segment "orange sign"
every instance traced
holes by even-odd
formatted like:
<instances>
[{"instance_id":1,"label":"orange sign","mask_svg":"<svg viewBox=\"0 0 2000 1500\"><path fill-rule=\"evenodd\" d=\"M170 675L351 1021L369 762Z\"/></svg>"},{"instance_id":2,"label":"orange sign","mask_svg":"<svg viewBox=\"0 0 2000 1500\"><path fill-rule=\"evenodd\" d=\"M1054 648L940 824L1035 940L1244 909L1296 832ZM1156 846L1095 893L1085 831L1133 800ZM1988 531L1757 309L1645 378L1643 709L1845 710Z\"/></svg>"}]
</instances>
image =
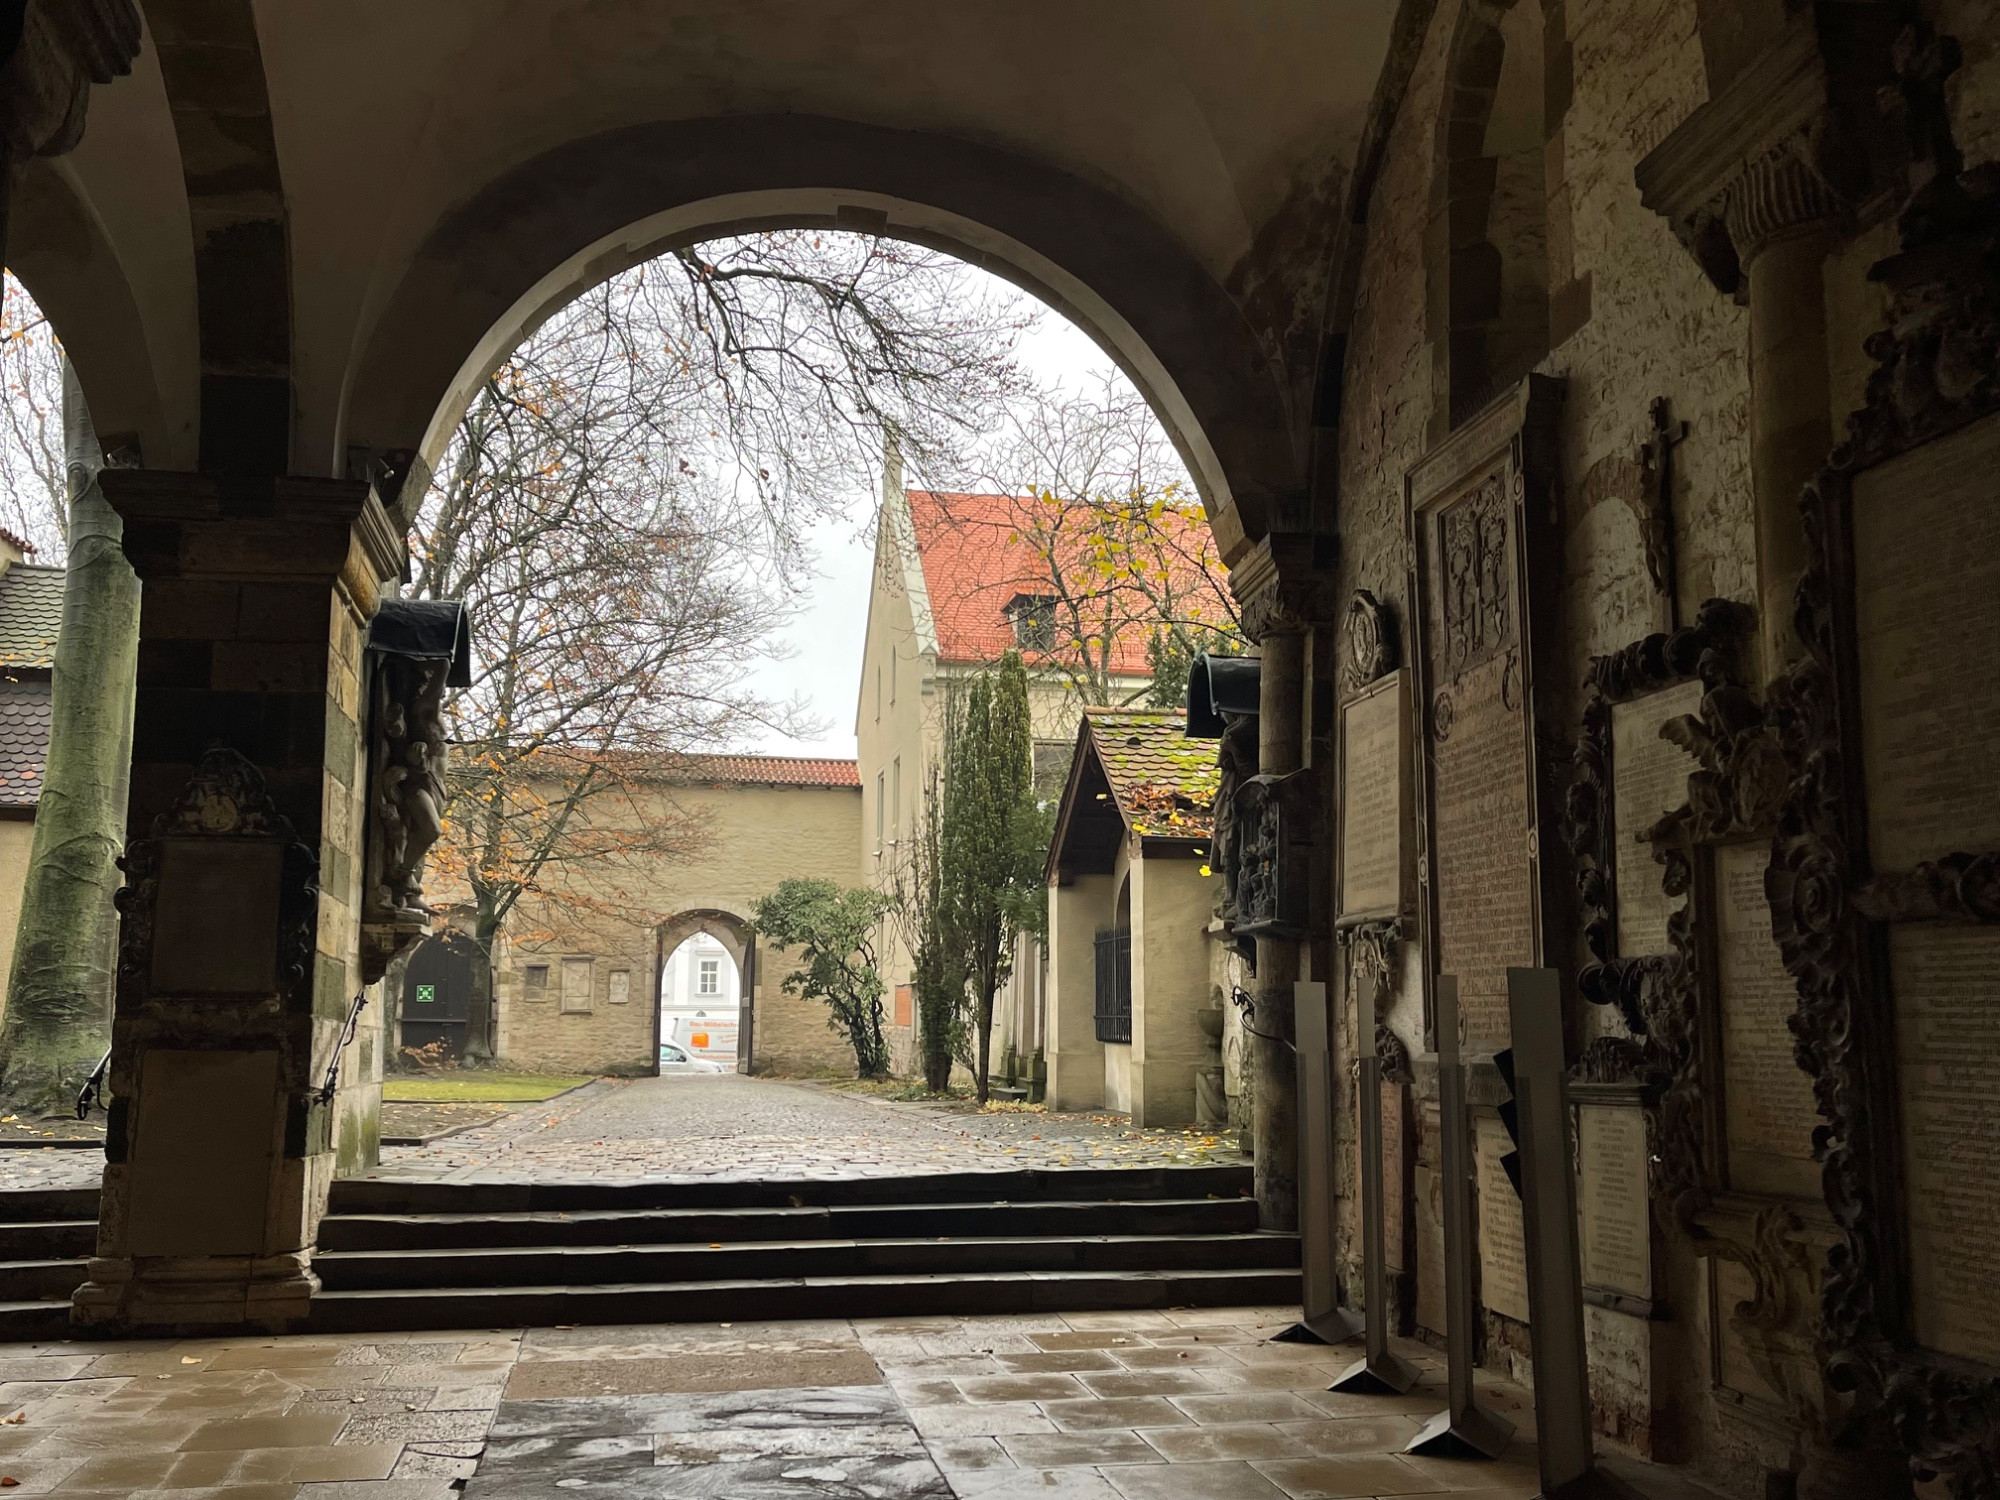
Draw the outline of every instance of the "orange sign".
<instances>
[{"instance_id":1,"label":"orange sign","mask_svg":"<svg viewBox=\"0 0 2000 1500\"><path fill-rule=\"evenodd\" d=\"M690 1039L691 1046L698 1050L705 1050L709 1044L709 1035L705 1032L694 1032Z\"/></svg>"}]
</instances>

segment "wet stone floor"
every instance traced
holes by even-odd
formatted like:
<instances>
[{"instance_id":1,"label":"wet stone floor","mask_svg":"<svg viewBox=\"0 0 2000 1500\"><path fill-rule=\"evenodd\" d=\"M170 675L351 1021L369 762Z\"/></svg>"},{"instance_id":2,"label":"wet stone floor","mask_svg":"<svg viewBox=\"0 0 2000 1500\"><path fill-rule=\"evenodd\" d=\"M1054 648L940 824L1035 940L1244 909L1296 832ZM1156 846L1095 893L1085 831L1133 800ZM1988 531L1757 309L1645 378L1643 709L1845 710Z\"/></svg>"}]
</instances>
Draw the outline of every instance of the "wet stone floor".
<instances>
[{"instance_id":1,"label":"wet stone floor","mask_svg":"<svg viewBox=\"0 0 2000 1500\"><path fill-rule=\"evenodd\" d=\"M1354 1351L1270 1341L1297 1309L1250 1308L1000 1317L679 1325L0 1347L0 1484L9 1494L171 1500L495 1500L580 1495L738 1500L1331 1500L1430 1494L1465 1500L1524 1500L1536 1491L1531 1447L1520 1440L1497 1462L1406 1458L1398 1451L1441 1401L1441 1368L1431 1350L1404 1345L1425 1379L1408 1397L1337 1395L1325 1389ZM1494 1380L1485 1399L1527 1428L1524 1393Z\"/></svg>"}]
</instances>

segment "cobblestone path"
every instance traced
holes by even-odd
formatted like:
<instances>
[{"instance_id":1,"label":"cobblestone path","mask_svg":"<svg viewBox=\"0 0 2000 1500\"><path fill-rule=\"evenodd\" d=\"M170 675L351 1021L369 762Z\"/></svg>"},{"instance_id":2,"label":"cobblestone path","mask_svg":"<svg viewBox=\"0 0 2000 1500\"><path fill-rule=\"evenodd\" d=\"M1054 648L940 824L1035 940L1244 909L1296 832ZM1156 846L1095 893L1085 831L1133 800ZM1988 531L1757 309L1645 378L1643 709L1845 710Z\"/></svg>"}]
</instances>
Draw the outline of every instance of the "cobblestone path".
<instances>
[{"instance_id":1,"label":"cobblestone path","mask_svg":"<svg viewBox=\"0 0 2000 1500\"><path fill-rule=\"evenodd\" d=\"M603 1080L549 1102L510 1110L495 1121L418 1147L385 1147L375 1176L451 1180L794 1180L1025 1168L1229 1164L1244 1162L1227 1136L1176 1130L1135 1130L1123 1116L973 1111L970 1107L890 1102L813 1085L724 1075L704 1077ZM104 1161L97 1150L0 1150L0 1189L96 1186Z\"/></svg>"},{"instance_id":2,"label":"cobblestone path","mask_svg":"<svg viewBox=\"0 0 2000 1500\"><path fill-rule=\"evenodd\" d=\"M1195 1132L1133 1129L1123 1117L1012 1112L974 1113L970 1108L896 1103L810 1085L723 1075L602 1082L495 1123L414 1148L384 1148L380 1176L465 1180L530 1178L669 1181L807 1179L1039 1167L1108 1167L1242 1162L1225 1137Z\"/></svg>"}]
</instances>

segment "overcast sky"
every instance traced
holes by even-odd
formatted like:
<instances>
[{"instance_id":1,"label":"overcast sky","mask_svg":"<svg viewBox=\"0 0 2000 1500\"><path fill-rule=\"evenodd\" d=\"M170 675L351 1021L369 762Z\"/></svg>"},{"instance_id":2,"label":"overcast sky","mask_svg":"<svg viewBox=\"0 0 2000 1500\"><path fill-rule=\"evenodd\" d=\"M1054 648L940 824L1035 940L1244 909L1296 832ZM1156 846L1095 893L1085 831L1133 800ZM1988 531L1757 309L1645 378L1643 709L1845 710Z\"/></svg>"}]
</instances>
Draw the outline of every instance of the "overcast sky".
<instances>
[{"instance_id":1,"label":"overcast sky","mask_svg":"<svg viewBox=\"0 0 2000 1500\"><path fill-rule=\"evenodd\" d=\"M863 539L878 499L876 491L854 496L846 519L821 525L810 535L817 557L817 577L790 625L777 633L790 652L785 660L756 662L746 685L769 701L801 700L822 731L814 738L790 738L772 731L745 748L765 753L850 758L856 755L854 720L872 565L872 542ZM1078 391L1100 384L1108 374L1125 383L1115 365L1089 337L1055 312L1045 312L1036 328L1020 343L1019 360L1038 383L1058 382ZM966 266L966 277L984 280L989 274Z\"/></svg>"}]
</instances>

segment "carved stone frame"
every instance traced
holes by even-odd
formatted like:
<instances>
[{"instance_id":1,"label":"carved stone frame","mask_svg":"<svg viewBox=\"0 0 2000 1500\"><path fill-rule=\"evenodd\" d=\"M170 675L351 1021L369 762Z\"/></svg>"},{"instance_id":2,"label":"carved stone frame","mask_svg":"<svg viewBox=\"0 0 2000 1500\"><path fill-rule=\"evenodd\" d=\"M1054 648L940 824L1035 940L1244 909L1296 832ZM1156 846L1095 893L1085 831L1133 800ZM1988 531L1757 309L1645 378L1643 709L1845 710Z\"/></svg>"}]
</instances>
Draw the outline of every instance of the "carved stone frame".
<instances>
[{"instance_id":1,"label":"carved stone frame","mask_svg":"<svg viewBox=\"0 0 2000 1500\"><path fill-rule=\"evenodd\" d=\"M1564 838L1575 862L1579 920L1587 956L1578 974L1578 990L1589 1002L1615 1008L1629 1035L1601 1035L1586 1047L1572 1074L1580 1083L1641 1085L1653 1166L1649 1187L1660 1222L1699 1238L1693 1216L1709 1204L1716 1181L1710 1138L1714 1127L1704 1081L1704 921L1699 892L1703 851L1722 841L1768 835L1783 786L1783 765L1743 671L1754 642L1754 612L1743 604L1711 598L1688 627L1643 638L1590 663L1571 785L1565 803ZM1685 803L1646 831L1664 868L1661 879L1667 895L1688 898L1669 916L1667 952L1629 955L1617 952L1613 708L1694 680L1704 687L1697 713L1668 722L1665 733L1695 759Z\"/></svg>"},{"instance_id":2,"label":"carved stone frame","mask_svg":"<svg viewBox=\"0 0 2000 1500\"><path fill-rule=\"evenodd\" d=\"M1822 1123L1814 1134L1826 1199L1840 1233L1826 1264L1821 1295L1827 1381L1855 1398L1856 1415L1886 1418L1917 1466L1944 1476L1958 1500L1993 1494L2000 1482L2000 1370L1917 1347L1911 1320L1894 1010L1887 967L1888 923L1917 918L2000 922L2000 850L1960 852L1908 871L1877 871L1871 866L1861 754L1852 508L1855 479L1878 464L2000 412L2000 193L1947 176L1934 183L1903 216L1904 250L1870 272L1890 289L1889 325L1866 343L1878 366L1868 381L1866 403L1801 500L1810 558L1797 592L1795 623L1806 652L1774 689L1773 712L1791 775L1766 882L1775 934L1800 996L1791 1024L1799 1063L1812 1077Z\"/></svg>"},{"instance_id":3,"label":"carved stone frame","mask_svg":"<svg viewBox=\"0 0 2000 1500\"><path fill-rule=\"evenodd\" d=\"M1557 427L1565 384L1557 378L1533 373L1464 424L1409 472L1405 483L1406 590L1405 614L1415 767L1414 801L1425 1047L1435 1049L1434 981L1441 961L1437 904L1435 755L1439 729L1430 625L1433 590L1422 529L1479 485L1501 477L1512 542L1512 607L1515 611L1516 689L1522 696L1523 749L1528 807L1533 946L1524 963L1567 967L1569 945L1562 915L1569 903L1560 845L1560 787L1551 784L1549 768L1562 760L1564 735L1556 705L1556 682L1537 675L1559 636L1559 451Z\"/></svg>"}]
</instances>

